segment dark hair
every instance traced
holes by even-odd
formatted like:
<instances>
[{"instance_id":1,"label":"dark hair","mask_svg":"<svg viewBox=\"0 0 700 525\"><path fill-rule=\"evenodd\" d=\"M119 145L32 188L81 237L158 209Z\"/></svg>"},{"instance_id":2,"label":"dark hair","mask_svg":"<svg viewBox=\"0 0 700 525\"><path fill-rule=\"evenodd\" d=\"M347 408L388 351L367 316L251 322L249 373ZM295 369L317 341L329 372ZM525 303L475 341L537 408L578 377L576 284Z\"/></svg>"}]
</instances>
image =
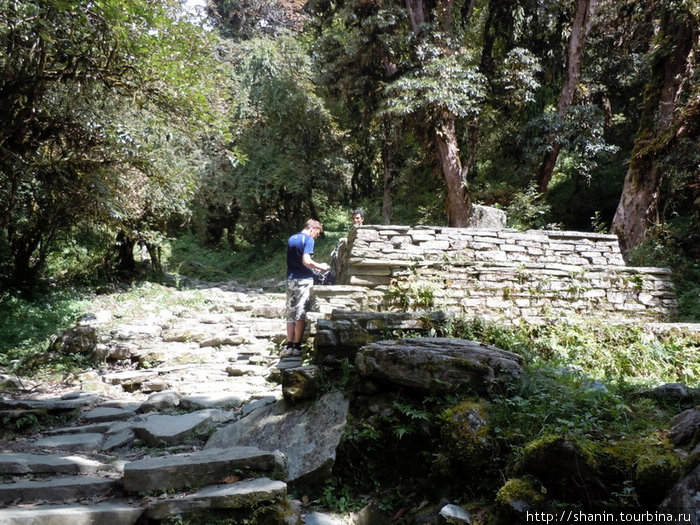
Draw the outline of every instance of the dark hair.
<instances>
[{"instance_id":1,"label":"dark hair","mask_svg":"<svg viewBox=\"0 0 700 525\"><path fill-rule=\"evenodd\" d=\"M359 215L364 218L364 214L362 210L360 209L356 209L352 211L351 215Z\"/></svg>"}]
</instances>

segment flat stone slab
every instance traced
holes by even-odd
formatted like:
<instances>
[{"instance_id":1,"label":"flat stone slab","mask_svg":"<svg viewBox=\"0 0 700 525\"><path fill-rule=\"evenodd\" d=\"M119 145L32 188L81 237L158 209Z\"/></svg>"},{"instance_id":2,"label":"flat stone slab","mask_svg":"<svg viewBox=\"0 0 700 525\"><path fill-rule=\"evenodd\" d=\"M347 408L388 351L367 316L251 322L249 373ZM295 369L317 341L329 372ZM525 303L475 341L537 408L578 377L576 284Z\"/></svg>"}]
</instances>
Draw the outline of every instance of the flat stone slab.
<instances>
[{"instance_id":1,"label":"flat stone slab","mask_svg":"<svg viewBox=\"0 0 700 525\"><path fill-rule=\"evenodd\" d=\"M157 446L163 443L172 444L178 444L182 442L194 433L201 431L209 426L213 422L219 422L228 420L232 415L226 414L219 410L208 409L180 415L172 415L154 414L146 416L139 422L134 422L133 429L136 435L152 446Z\"/></svg>"},{"instance_id":2,"label":"flat stone slab","mask_svg":"<svg viewBox=\"0 0 700 525\"><path fill-rule=\"evenodd\" d=\"M104 381L110 384L117 385L121 385L126 390L135 388L139 385L148 380L152 380L158 376L158 372L154 371L126 371L122 372L119 372L108 374L104 376Z\"/></svg>"},{"instance_id":3,"label":"flat stone slab","mask_svg":"<svg viewBox=\"0 0 700 525\"><path fill-rule=\"evenodd\" d=\"M245 447L213 448L195 452L143 459L129 463L124 466L123 485L126 490L132 492L143 492L157 489L164 490L221 483L238 469L243 470L274 472L284 471L285 465L284 458L278 451L272 452L264 451L257 448Z\"/></svg>"},{"instance_id":4,"label":"flat stone slab","mask_svg":"<svg viewBox=\"0 0 700 525\"><path fill-rule=\"evenodd\" d=\"M123 407L104 407L106 406L97 407L90 411L83 414L82 417L86 422L90 423L125 420L131 418L134 414L141 404L133 403Z\"/></svg>"},{"instance_id":5,"label":"flat stone slab","mask_svg":"<svg viewBox=\"0 0 700 525\"><path fill-rule=\"evenodd\" d=\"M42 473L65 474L87 474L96 472L105 467L102 463L79 456L42 455L38 454L15 453L0 454L0 474L21 474Z\"/></svg>"},{"instance_id":6,"label":"flat stone slab","mask_svg":"<svg viewBox=\"0 0 700 525\"><path fill-rule=\"evenodd\" d=\"M48 411L70 411L94 404L98 397L97 394L87 394L75 398L67 399L58 398L40 399L12 400L4 400L0 401L0 409L36 409Z\"/></svg>"},{"instance_id":7,"label":"flat stone slab","mask_svg":"<svg viewBox=\"0 0 700 525\"><path fill-rule=\"evenodd\" d=\"M106 495L119 486L119 482L113 479L83 476L67 477L48 480L32 481L22 481L14 483L0 484L0 503L7 503L19 501L23 503L40 500L51 502L62 502L66 500L75 500L87 497Z\"/></svg>"},{"instance_id":8,"label":"flat stone slab","mask_svg":"<svg viewBox=\"0 0 700 525\"><path fill-rule=\"evenodd\" d=\"M86 524L132 525L143 515L144 509L124 504L101 504L88 506L78 505L45 505L21 508L0 509L0 522L4 525L78 525Z\"/></svg>"},{"instance_id":9,"label":"flat stone slab","mask_svg":"<svg viewBox=\"0 0 700 525\"><path fill-rule=\"evenodd\" d=\"M286 497L287 487L286 483L268 478L257 478L230 484L207 487L199 492L182 497L151 502L148 506L146 513L148 518L161 520L167 517L197 510L212 508L242 508Z\"/></svg>"},{"instance_id":10,"label":"flat stone slab","mask_svg":"<svg viewBox=\"0 0 700 525\"><path fill-rule=\"evenodd\" d=\"M112 434L108 434L102 444L101 449L103 451L107 451L124 446L132 442L136 437L135 433L131 429L127 429L120 432Z\"/></svg>"},{"instance_id":11,"label":"flat stone slab","mask_svg":"<svg viewBox=\"0 0 700 525\"><path fill-rule=\"evenodd\" d=\"M78 434L62 434L39 439L32 444L36 447L60 449L61 450L71 450L94 451L99 450L104 439L104 435L100 433L80 433Z\"/></svg>"},{"instance_id":12,"label":"flat stone slab","mask_svg":"<svg viewBox=\"0 0 700 525\"><path fill-rule=\"evenodd\" d=\"M180 402L183 408L192 409L219 408L224 408L237 407L248 401L249 396L241 392L228 393L230 392L222 392L220 393L213 393L193 395L189 395L182 398Z\"/></svg>"},{"instance_id":13,"label":"flat stone slab","mask_svg":"<svg viewBox=\"0 0 700 525\"><path fill-rule=\"evenodd\" d=\"M72 434L81 433L102 433L107 431L113 423L110 422L102 422L86 425L48 429L43 432L48 435Z\"/></svg>"}]
</instances>

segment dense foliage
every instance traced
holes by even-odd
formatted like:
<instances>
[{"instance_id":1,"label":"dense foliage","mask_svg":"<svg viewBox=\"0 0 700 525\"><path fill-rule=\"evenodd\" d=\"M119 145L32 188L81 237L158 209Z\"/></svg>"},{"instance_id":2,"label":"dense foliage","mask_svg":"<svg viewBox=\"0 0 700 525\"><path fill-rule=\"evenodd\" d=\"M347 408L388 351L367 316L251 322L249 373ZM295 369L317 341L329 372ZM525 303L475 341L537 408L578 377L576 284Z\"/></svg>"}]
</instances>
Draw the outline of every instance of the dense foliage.
<instances>
[{"instance_id":1,"label":"dense foliage","mask_svg":"<svg viewBox=\"0 0 700 525\"><path fill-rule=\"evenodd\" d=\"M219 64L213 60L211 37L178 15L177 5L169 2L66 1L4 1L0 2L0 107L0 193L4 205L0 222L1 277L12 287L27 288L35 284L51 254L70 244L84 245L89 236L100 240L91 246L104 254L116 244L131 248L137 237L155 246L154 236L176 217L185 217L196 182L191 164L196 161L197 133L209 133L207 123L213 122Z\"/></svg>"},{"instance_id":2,"label":"dense foliage","mask_svg":"<svg viewBox=\"0 0 700 525\"><path fill-rule=\"evenodd\" d=\"M627 256L642 264L670 264L689 293L681 302L686 316L696 313L698 202L698 7L689 0L640 2L600 0L419 2L373 1L208 2L205 23L192 18L178 2L51 0L46 2L2 0L0 4L0 107L0 194L5 205L0 220L0 279L5 288L30 290L43 279L99 279L134 270L133 251L137 243L149 252L156 271L161 271L167 239L189 231L214 248L243 251L283 237L308 217L325 218L328 210L363 206L370 222L466 224L472 201L508 209L512 226L607 231L613 227Z\"/></svg>"}]
</instances>

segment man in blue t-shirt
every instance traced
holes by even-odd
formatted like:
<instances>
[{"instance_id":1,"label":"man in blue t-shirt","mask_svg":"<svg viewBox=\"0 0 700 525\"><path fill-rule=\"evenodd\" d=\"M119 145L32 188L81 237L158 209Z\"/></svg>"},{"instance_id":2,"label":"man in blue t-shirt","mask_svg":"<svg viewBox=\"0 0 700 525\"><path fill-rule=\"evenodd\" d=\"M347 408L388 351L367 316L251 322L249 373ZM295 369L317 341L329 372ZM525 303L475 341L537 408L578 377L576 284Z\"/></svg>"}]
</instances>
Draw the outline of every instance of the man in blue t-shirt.
<instances>
[{"instance_id":1,"label":"man in blue t-shirt","mask_svg":"<svg viewBox=\"0 0 700 525\"><path fill-rule=\"evenodd\" d=\"M325 271L329 269L329 265L325 263L317 263L312 259L315 241L323 230L323 225L318 221L309 218L306 222L303 230L288 239L287 256L287 296L286 309L287 331L287 341L284 355L301 355L301 340L303 336L305 327L305 316L308 305L315 270Z\"/></svg>"}]
</instances>

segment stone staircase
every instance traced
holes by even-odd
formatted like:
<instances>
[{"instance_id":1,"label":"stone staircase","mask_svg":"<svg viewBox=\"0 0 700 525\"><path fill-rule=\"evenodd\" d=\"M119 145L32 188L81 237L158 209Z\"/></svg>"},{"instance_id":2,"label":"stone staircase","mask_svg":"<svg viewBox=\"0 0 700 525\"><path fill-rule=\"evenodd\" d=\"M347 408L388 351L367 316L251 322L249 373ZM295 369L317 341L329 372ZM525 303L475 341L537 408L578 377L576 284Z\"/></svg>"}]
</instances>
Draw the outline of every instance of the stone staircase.
<instances>
[{"instance_id":1,"label":"stone staircase","mask_svg":"<svg viewBox=\"0 0 700 525\"><path fill-rule=\"evenodd\" d=\"M197 294L206 294L205 311L186 306L167 309L153 304L151 313L130 315L128 309L97 313L83 322L96 327L101 335L98 351L107 356L105 367L79 375L61 384L22 384L26 390L0 396L0 414L6 424L17 425L32 418L51 423L39 432L10 440L3 438L0 454L0 522L4 525L73 525L83 523L107 523L111 525L155 523L177 515L225 509L230 513L239 509L243 516L262 506L271 507L280 517L289 512L286 477L286 457L277 450L270 451L251 446L203 448L210 435L223 425L237 421L258 408L278 402L283 397L279 379L282 369L301 366L301 358L278 358L275 345L284 338L283 294L244 290L232 284L200 290L175 292L185 306Z\"/></svg>"}]
</instances>

